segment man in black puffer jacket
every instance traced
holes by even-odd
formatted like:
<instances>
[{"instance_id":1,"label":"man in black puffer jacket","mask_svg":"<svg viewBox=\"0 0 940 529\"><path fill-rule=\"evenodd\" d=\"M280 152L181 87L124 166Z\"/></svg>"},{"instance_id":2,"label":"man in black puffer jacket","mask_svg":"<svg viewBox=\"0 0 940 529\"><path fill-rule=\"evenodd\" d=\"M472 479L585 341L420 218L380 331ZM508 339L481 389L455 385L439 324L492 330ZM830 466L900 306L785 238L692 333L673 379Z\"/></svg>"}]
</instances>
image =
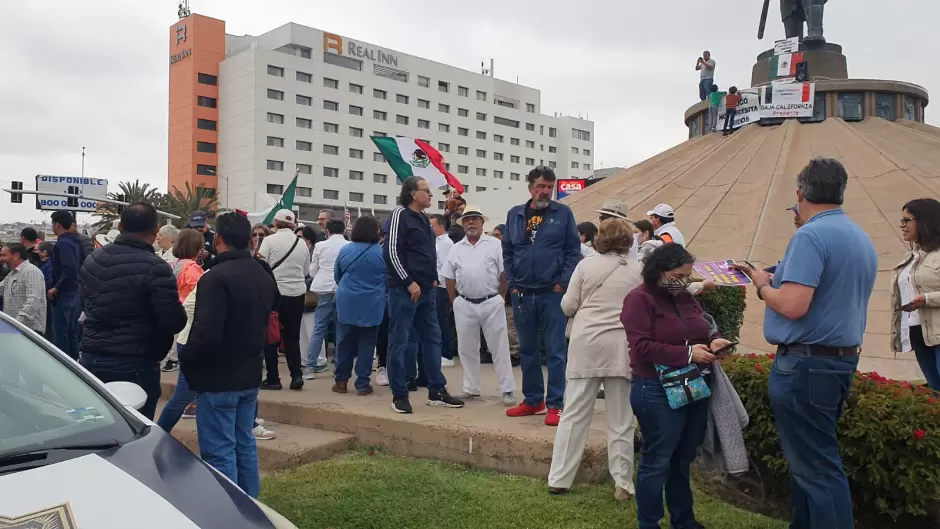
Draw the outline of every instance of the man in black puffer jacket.
<instances>
[{"instance_id":1,"label":"man in black puffer jacket","mask_svg":"<svg viewBox=\"0 0 940 529\"><path fill-rule=\"evenodd\" d=\"M86 259L80 273L85 314L81 364L103 382L125 381L137 384L144 389L148 397L145 406L138 411L152 420L161 391L159 364L172 344L173 337L184 328L187 318L179 297L173 272L163 259L155 255L153 245L159 228L156 209L151 204L137 203L126 208L121 215L120 234L114 242L96 250Z\"/></svg>"}]
</instances>

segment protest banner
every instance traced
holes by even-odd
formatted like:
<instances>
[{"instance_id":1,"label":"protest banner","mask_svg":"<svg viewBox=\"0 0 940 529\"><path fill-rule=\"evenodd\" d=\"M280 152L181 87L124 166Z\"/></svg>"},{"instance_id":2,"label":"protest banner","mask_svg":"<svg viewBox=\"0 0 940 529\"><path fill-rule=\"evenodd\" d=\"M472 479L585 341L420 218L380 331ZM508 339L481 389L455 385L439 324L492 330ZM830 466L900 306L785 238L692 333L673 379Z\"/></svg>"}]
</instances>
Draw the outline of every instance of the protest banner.
<instances>
[{"instance_id":1,"label":"protest banner","mask_svg":"<svg viewBox=\"0 0 940 529\"><path fill-rule=\"evenodd\" d=\"M815 83L798 83L790 79L780 82L775 82L760 88L760 110L761 118L787 118L812 117L814 113Z\"/></svg>"},{"instance_id":2,"label":"protest banner","mask_svg":"<svg viewBox=\"0 0 940 529\"><path fill-rule=\"evenodd\" d=\"M705 279L714 281L718 286L743 286L752 282L744 273L730 268L730 265L735 264L735 260L730 260L700 262L696 262L693 266L695 270Z\"/></svg>"}]
</instances>

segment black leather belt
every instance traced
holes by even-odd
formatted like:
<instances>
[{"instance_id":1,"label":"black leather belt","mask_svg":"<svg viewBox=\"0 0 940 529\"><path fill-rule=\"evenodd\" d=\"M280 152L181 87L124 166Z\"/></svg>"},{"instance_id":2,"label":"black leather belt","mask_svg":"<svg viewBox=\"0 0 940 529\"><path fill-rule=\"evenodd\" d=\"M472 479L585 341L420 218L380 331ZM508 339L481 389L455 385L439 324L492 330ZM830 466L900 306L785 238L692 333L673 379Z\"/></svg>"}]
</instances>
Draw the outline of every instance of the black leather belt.
<instances>
[{"instance_id":1,"label":"black leather belt","mask_svg":"<svg viewBox=\"0 0 940 529\"><path fill-rule=\"evenodd\" d=\"M835 347L812 344L782 344L777 346L777 355L785 355L789 353L798 353L807 356L825 356L844 357L857 356L860 350L859 346L843 347Z\"/></svg>"},{"instance_id":2,"label":"black leather belt","mask_svg":"<svg viewBox=\"0 0 940 529\"><path fill-rule=\"evenodd\" d=\"M500 294L495 294L480 298L471 298L461 295L460 297L469 302L473 304L480 304L493 298L498 296Z\"/></svg>"}]
</instances>

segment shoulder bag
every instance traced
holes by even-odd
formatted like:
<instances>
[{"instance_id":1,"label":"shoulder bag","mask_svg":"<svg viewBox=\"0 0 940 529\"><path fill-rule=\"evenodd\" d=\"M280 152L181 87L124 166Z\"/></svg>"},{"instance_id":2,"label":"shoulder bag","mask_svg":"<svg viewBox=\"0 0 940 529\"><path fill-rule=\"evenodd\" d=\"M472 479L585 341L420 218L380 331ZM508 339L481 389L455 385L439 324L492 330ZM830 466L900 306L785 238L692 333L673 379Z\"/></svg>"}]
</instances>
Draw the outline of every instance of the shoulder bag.
<instances>
[{"instance_id":1,"label":"shoulder bag","mask_svg":"<svg viewBox=\"0 0 940 529\"><path fill-rule=\"evenodd\" d=\"M707 398L711 396L711 390L697 364L691 362L688 366L676 367L655 364L660 381L665 391L670 408L678 409L694 402ZM688 330L677 301L675 302L678 315L686 337L686 345L690 346L690 340L688 336Z\"/></svg>"},{"instance_id":2,"label":"shoulder bag","mask_svg":"<svg viewBox=\"0 0 940 529\"><path fill-rule=\"evenodd\" d=\"M596 292L612 275L620 266L624 264L621 260L615 265L611 270L590 292L582 301L580 305L585 305ZM566 338L570 338L571 333L575 316L573 314L567 321L565 332Z\"/></svg>"},{"instance_id":3,"label":"shoulder bag","mask_svg":"<svg viewBox=\"0 0 940 529\"><path fill-rule=\"evenodd\" d=\"M275 310L270 313L266 333L266 342L268 345L279 344L281 341L281 334L282 326L279 319L279 313ZM271 266L272 272L286 260L292 253L296 247L300 239L298 236L295 240L288 252L278 262Z\"/></svg>"}]
</instances>

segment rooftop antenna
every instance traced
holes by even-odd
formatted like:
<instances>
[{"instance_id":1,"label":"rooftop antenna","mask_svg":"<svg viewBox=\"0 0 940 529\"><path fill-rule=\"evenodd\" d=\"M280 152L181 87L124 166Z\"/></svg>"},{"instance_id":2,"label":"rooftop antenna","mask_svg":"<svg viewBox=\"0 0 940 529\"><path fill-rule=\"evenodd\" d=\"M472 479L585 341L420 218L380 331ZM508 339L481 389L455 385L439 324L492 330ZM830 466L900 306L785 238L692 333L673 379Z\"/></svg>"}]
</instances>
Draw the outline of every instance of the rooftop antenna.
<instances>
[{"instance_id":1,"label":"rooftop antenna","mask_svg":"<svg viewBox=\"0 0 940 529\"><path fill-rule=\"evenodd\" d=\"M481 61L481 74L484 75L490 75L490 70L486 69L484 61Z\"/></svg>"},{"instance_id":2,"label":"rooftop antenna","mask_svg":"<svg viewBox=\"0 0 940 529\"><path fill-rule=\"evenodd\" d=\"M178 7L178 17L181 19L185 18L191 15L190 5L189 4L189 0L182 0Z\"/></svg>"}]
</instances>

